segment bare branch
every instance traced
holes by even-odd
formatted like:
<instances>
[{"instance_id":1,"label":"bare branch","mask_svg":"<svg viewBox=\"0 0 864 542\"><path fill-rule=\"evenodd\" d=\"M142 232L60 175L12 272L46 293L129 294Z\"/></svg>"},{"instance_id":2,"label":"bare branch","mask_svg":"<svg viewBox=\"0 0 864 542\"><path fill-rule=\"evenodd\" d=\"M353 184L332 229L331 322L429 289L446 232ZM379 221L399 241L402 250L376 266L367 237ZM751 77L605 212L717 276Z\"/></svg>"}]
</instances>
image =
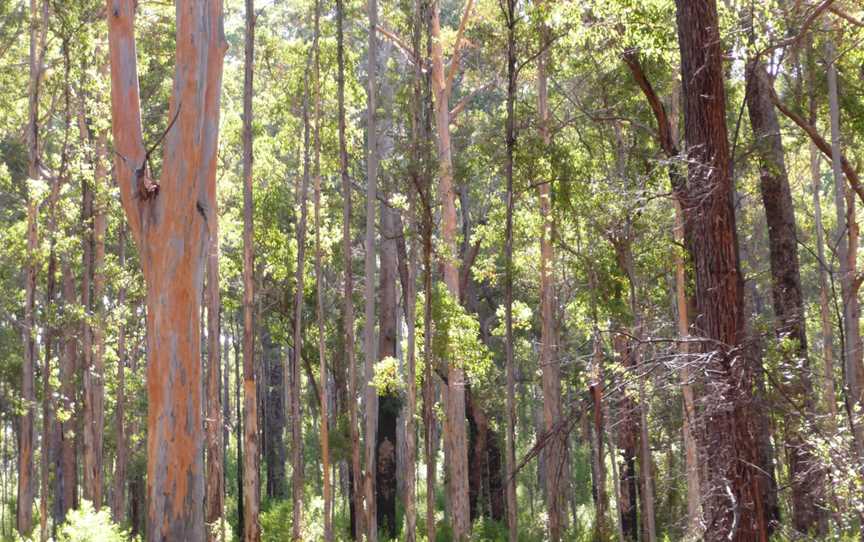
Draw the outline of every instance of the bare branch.
<instances>
[{"instance_id":1,"label":"bare branch","mask_svg":"<svg viewBox=\"0 0 864 542\"><path fill-rule=\"evenodd\" d=\"M460 52L464 40L463 38L464 32L473 9L474 0L467 0L457 33L454 49L446 79L445 86L445 92L449 94L452 88L452 83L459 68L460 62Z\"/></svg>"}]
</instances>

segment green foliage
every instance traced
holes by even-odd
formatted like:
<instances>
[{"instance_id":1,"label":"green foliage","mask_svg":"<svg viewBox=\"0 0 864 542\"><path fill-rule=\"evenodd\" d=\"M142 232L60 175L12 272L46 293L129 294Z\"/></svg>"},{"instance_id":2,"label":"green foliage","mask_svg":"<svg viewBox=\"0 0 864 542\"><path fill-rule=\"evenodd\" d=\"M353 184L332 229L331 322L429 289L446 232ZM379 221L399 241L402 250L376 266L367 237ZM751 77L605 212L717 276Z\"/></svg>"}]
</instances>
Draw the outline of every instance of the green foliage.
<instances>
[{"instance_id":1,"label":"green foliage","mask_svg":"<svg viewBox=\"0 0 864 542\"><path fill-rule=\"evenodd\" d=\"M79 509L69 511L65 523L59 528L57 542L126 542L139 539L133 537L126 531L111 521L109 510L105 507L96 512L89 501L83 500Z\"/></svg>"},{"instance_id":2,"label":"green foliage","mask_svg":"<svg viewBox=\"0 0 864 542\"><path fill-rule=\"evenodd\" d=\"M481 382L490 379L493 366L491 352L481 340L479 323L475 315L469 314L461 304L451 296L446 286L442 283L436 283L433 291L432 304L432 351L435 358L455 364L463 369L472 381ZM422 359L423 345L423 329L424 301L421 296L417 303L418 325L418 359ZM422 367L417 370L418 376L422 375Z\"/></svg>"}]
</instances>

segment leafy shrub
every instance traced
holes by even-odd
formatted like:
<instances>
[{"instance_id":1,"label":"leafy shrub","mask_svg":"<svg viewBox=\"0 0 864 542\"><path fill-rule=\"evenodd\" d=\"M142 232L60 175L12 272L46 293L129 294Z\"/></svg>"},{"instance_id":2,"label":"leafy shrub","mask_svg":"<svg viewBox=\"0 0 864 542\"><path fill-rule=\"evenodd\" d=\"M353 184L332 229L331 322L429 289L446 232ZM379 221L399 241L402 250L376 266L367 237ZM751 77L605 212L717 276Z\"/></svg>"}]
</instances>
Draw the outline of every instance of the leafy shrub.
<instances>
[{"instance_id":1,"label":"leafy shrub","mask_svg":"<svg viewBox=\"0 0 864 542\"><path fill-rule=\"evenodd\" d=\"M119 526L112 522L108 509L103 508L96 512L91 502L83 499L80 509L69 511L64 524L59 527L57 542L125 542L137 540Z\"/></svg>"}]
</instances>

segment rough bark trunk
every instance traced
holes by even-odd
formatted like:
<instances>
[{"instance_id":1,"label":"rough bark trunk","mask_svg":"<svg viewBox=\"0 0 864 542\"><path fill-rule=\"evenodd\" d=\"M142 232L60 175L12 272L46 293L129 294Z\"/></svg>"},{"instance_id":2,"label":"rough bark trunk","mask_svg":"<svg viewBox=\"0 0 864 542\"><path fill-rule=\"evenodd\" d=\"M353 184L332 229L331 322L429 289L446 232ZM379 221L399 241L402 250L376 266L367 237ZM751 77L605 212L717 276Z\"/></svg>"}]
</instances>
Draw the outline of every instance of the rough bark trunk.
<instances>
[{"instance_id":1,"label":"rough bark trunk","mask_svg":"<svg viewBox=\"0 0 864 542\"><path fill-rule=\"evenodd\" d=\"M284 382L282 353L278 345L274 343L266 324L261 331L262 359L266 376L266 410L264 438L264 454L267 477L266 494L269 499L282 499L286 497L286 479L285 464L287 457L283 435L285 424L285 406L283 402L284 394L283 384Z\"/></svg>"},{"instance_id":2,"label":"rough bark trunk","mask_svg":"<svg viewBox=\"0 0 864 542\"><path fill-rule=\"evenodd\" d=\"M431 13L432 53L432 84L438 140L439 193L441 204L442 263L444 279L449 295L455 300L459 299L459 275L456 262L457 248L456 244L457 226L451 143L449 102L452 89L452 81L459 64L459 51L464 30L473 8L473 0L467 0L449 68L446 74L441 36L440 6L437 2L433 3ZM451 508L454 541L466 540L470 533L470 521L467 458L467 436L465 419L465 373L455 360L448 360L448 370L445 435L445 444L447 451L449 480L448 487L448 502Z\"/></svg>"},{"instance_id":3,"label":"rough bark trunk","mask_svg":"<svg viewBox=\"0 0 864 542\"><path fill-rule=\"evenodd\" d=\"M620 511L623 534L626 540L634 542L639 539L640 527L638 509L638 480L636 468L637 450L640 423L637 417L637 407L631 395L633 390L622 393L618 406L620 419L618 434L618 444L621 454L620 478L617 482L620 486ZM621 365L628 376L636 372L636 363L627 338L628 334L616 333L613 339L614 349Z\"/></svg>"},{"instance_id":4,"label":"rough bark trunk","mask_svg":"<svg viewBox=\"0 0 864 542\"><path fill-rule=\"evenodd\" d=\"M685 137L687 144L688 179L686 192L679 190L689 230L688 243L695 270L697 307L696 329L704 338L699 367L712 376L705 382L702 401L705 406L700 430L706 468L704 508L706 524L705 540L766 540L768 529L760 486L757 446L751 419L754 365L746 334L743 306L743 277L740 270L726 124L724 78L717 12L714 0L692 1L676 0L684 101Z\"/></svg>"},{"instance_id":5,"label":"rough bark trunk","mask_svg":"<svg viewBox=\"0 0 864 542\"><path fill-rule=\"evenodd\" d=\"M508 537L509 542L516 542L518 535L518 523L516 486L515 431L516 416L515 403L515 368L513 334L513 270L514 156L516 144L516 130L515 105L517 94L516 48L516 27L517 17L516 8L517 0L508 0L506 13L507 33L507 64L506 141L505 169L506 195L505 258L505 361L506 385L505 428L505 456L507 517Z\"/></svg>"},{"instance_id":6,"label":"rough bark trunk","mask_svg":"<svg viewBox=\"0 0 864 542\"><path fill-rule=\"evenodd\" d=\"M363 532L363 525L360 456L360 445L358 423L356 365L354 343L354 321L351 224L352 212L352 189L348 169L348 158L346 134L345 87L344 21L345 11L344 0L336 0L337 24L337 55L338 73L337 77L338 109L339 155L343 205L342 245L344 265L343 312L344 340L348 373L348 389L349 429L351 444L351 465L350 482L352 489L352 509L353 514L352 535L356 537Z\"/></svg>"},{"instance_id":7,"label":"rough bark trunk","mask_svg":"<svg viewBox=\"0 0 864 542\"><path fill-rule=\"evenodd\" d=\"M253 94L255 22L254 0L245 0L244 80L243 101L243 223L243 355L244 475L243 482L244 486L243 497L244 527L243 538L245 542L255 542L260 540L260 526L258 522L260 504L259 489L259 458L258 401L254 337L254 249L253 216L254 212L253 189L253 138L252 129L253 115L252 102Z\"/></svg>"},{"instance_id":8,"label":"rough bark trunk","mask_svg":"<svg viewBox=\"0 0 864 542\"><path fill-rule=\"evenodd\" d=\"M795 342L790 356L784 358L784 373L791 375L784 382L784 394L796 403L803 406L804 412L788 412L784 419L786 438L786 448L792 485L793 525L799 532L822 535L827 527L823 504L824 475L802 432L805 426L803 418L813 415L813 392L810 371L803 298L798 258L795 215L785 162L779 124L770 96L772 82L763 63L758 60L749 61L746 71L746 100L760 165L760 187L768 228L775 330L778 340L789 340Z\"/></svg>"},{"instance_id":9,"label":"rough bark trunk","mask_svg":"<svg viewBox=\"0 0 864 542\"><path fill-rule=\"evenodd\" d=\"M161 181L152 180L143 140L134 35L135 0L107 0L111 70L112 124L116 157L115 168L123 205L134 238L138 246L147 288L148 394L148 540L177 540L202 541L205 536L203 506L204 493L200 318L205 256L209 236L208 221L215 220L211 194L215 187L216 159L223 59L226 46L222 26L222 5L221 1L183 0L176 5L176 72L164 141L164 155Z\"/></svg>"}]
</instances>

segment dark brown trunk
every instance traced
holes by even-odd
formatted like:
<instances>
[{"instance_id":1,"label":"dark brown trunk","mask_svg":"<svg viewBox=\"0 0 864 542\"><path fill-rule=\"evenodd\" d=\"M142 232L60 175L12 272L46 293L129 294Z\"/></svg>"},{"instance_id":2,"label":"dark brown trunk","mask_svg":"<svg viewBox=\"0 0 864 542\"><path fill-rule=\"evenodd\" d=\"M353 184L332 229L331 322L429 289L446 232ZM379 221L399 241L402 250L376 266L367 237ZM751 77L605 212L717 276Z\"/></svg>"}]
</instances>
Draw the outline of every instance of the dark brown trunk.
<instances>
[{"instance_id":1,"label":"dark brown trunk","mask_svg":"<svg viewBox=\"0 0 864 542\"><path fill-rule=\"evenodd\" d=\"M284 499L287 495L287 486L285 465L287 458L287 454L283 434L285 427L285 406L283 402L284 396L284 380L281 348L273 342L266 325L263 325L261 334L263 364L267 380L264 451L267 480L266 494L269 499Z\"/></svg>"},{"instance_id":2,"label":"dark brown trunk","mask_svg":"<svg viewBox=\"0 0 864 542\"><path fill-rule=\"evenodd\" d=\"M700 421L700 442L707 474L703 484L703 502L706 527L705 540L767 540L767 525L758 469L758 454L752 417L753 353L746 341L743 276L740 270L735 216L732 200L731 166L725 119L725 97L721 42L715 0L676 0L684 101L685 137L687 144L688 181L685 193L680 195L689 231L688 247L694 264L697 306L696 331L704 338L699 372L709 376L704 383L701 400L704 406Z\"/></svg>"},{"instance_id":3,"label":"dark brown trunk","mask_svg":"<svg viewBox=\"0 0 864 542\"><path fill-rule=\"evenodd\" d=\"M639 538L640 527L638 511L638 479L636 469L636 460L638 452L639 426L639 421L636 410L636 406L632 398L633 390L621 392L621 398L617 405L620 418L618 425L618 447L621 455L620 470L620 487L621 525L625 540L636 542ZM614 348L619 359L619 363L626 373L624 378L628 378L636 372L635 364L628 340L628 335L616 333L613 339Z\"/></svg>"},{"instance_id":4,"label":"dark brown trunk","mask_svg":"<svg viewBox=\"0 0 864 542\"><path fill-rule=\"evenodd\" d=\"M775 333L778 340L793 341L792 349L784 348L790 355L784 357L782 371L790 376L784 379L782 392L797 405L803 405L804 412L786 412L783 422L786 435L786 449L792 486L793 525L800 532L814 535L823 534L827 526L823 503L824 475L803 435L805 417L812 416L814 406L806 330L804 306L798 257L796 224L792 197L788 179L778 118L770 97L772 81L762 61L749 61L746 71L746 93L748 110L760 165L760 187L768 228L772 293L775 318ZM764 480L761 484L769 484L770 480Z\"/></svg>"},{"instance_id":5,"label":"dark brown trunk","mask_svg":"<svg viewBox=\"0 0 864 542\"><path fill-rule=\"evenodd\" d=\"M375 463L376 467L375 483L377 520L378 529L392 538L397 537L398 527L396 520L397 480L397 454L398 446L396 432L400 401L396 395L378 394L378 407ZM380 211L381 223L379 289L380 308L379 313L379 332L378 359L396 358L397 336L397 271L396 222L392 211L382 203Z\"/></svg>"}]
</instances>

